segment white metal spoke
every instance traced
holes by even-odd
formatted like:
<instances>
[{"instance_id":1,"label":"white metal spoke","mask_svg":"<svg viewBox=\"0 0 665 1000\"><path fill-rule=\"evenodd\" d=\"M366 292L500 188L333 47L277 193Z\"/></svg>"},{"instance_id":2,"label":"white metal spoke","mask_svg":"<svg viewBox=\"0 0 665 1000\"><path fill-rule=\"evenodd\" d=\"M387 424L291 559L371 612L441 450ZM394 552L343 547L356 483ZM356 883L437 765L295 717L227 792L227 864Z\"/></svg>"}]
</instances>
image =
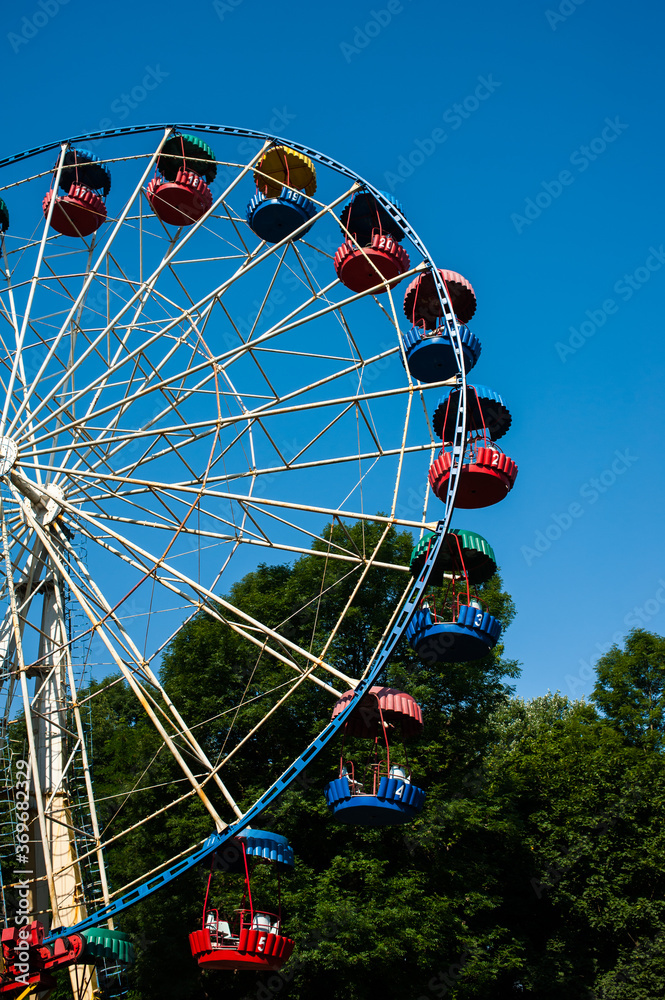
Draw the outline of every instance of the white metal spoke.
<instances>
[{"instance_id":1,"label":"white metal spoke","mask_svg":"<svg viewBox=\"0 0 665 1000\"><path fill-rule=\"evenodd\" d=\"M166 137L166 134L153 154L145 171L117 223L96 265L92 268L85 281L83 287L71 309L58 337L37 376L39 378L58 344L79 303L79 299L84 295L93 279L99 266L110 248L124 220L127 216L132 203L139 193L158 156ZM132 295L112 321L116 325L132 305L150 290L163 270L168 267L171 261L179 251L192 237L198 231L205 217L194 225L171 250L148 280ZM80 367L94 348L107 335L111 328L110 323L81 355L71 369ZM261 153L257 153L251 162L241 170L237 177L217 201L222 202L223 197L228 195L250 169ZM224 290L223 287L209 294L194 308L198 309ZM66 382L62 380L51 390L51 395L55 395ZM9 431L14 427L22 411L20 407ZM35 408L35 416L47 401L49 397ZM179 321L174 321L167 328L167 332Z\"/></svg>"},{"instance_id":2,"label":"white metal spoke","mask_svg":"<svg viewBox=\"0 0 665 1000\"><path fill-rule=\"evenodd\" d=\"M26 516L48 553L54 565L77 597L81 607L88 617L91 624L104 643L118 668L149 716L153 724L167 744L171 752L219 829L223 829L225 824L203 792L202 788L175 745L172 738L166 730L152 708L147 693L138 682L133 671L129 670L122 658L118 655L109 633L93 610L88 601L67 571L66 567L46 533L42 530L27 506L23 504Z\"/></svg>"},{"instance_id":3,"label":"white metal spoke","mask_svg":"<svg viewBox=\"0 0 665 1000\"><path fill-rule=\"evenodd\" d=\"M150 567L146 574L153 576L170 589L176 590L170 579L175 580L189 588L197 600L218 604L225 608L234 616L261 630L265 635L284 644L290 649L334 675L351 684L351 679L331 665L314 656L290 640L280 636L277 632L227 601L177 569L172 563L167 562L164 556L154 557L140 546L106 526L106 532L129 553L143 560L145 565ZM92 516L85 514L79 514L80 518L88 523L93 529L104 530L102 523ZM70 513L75 513L74 508L70 508ZM179 592L184 596L186 592ZM91 539L96 537L91 534Z\"/></svg>"},{"instance_id":4,"label":"white metal spoke","mask_svg":"<svg viewBox=\"0 0 665 1000\"><path fill-rule=\"evenodd\" d=\"M61 340L65 336L67 328L86 293L106 255L118 234L134 200L151 170L162 146L166 138L166 133L153 155L131 198L127 203L96 263L90 270L80 292L72 306L56 340L42 366L37 374L34 385L36 385ZM56 192L59 183L65 149L63 145L55 181L55 188ZM50 225L54 206L54 200L52 200L44 229L45 237ZM19 409L9 430L11 432L22 412L23 404ZM66 383L63 379L52 391L56 392ZM47 400L44 400L36 409L40 410ZM28 401L31 394L27 393L24 403Z\"/></svg>"}]
</instances>

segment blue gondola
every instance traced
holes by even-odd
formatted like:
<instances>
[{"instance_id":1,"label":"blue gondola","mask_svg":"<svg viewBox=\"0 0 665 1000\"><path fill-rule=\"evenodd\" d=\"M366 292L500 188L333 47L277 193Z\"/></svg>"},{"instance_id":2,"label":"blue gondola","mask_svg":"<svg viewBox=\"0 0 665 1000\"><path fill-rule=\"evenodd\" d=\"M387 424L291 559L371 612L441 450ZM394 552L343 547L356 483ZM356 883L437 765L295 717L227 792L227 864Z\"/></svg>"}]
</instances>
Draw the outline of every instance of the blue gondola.
<instances>
[{"instance_id":1,"label":"blue gondola","mask_svg":"<svg viewBox=\"0 0 665 1000\"><path fill-rule=\"evenodd\" d=\"M273 244L289 237L304 224L311 221L318 211L315 204L302 193L284 188L278 197L269 197L258 191L248 204L246 214L248 225L261 240ZM311 229L311 224L297 235L299 239Z\"/></svg>"},{"instance_id":2,"label":"blue gondola","mask_svg":"<svg viewBox=\"0 0 665 1000\"><path fill-rule=\"evenodd\" d=\"M484 609L474 589L476 584L487 582L497 569L496 558L490 545L482 536L465 530L453 529L448 533L430 573L429 582L432 587L446 587L440 596L434 591L426 595L407 626L406 637L413 649L425 663L465 662L486 656L495 646L501 632L501 624L491 613ZM421 571L428 554L429 537L425 536L412 550L411 571L416 577Z\"/></svg>"},{"instance_id":3,"label":"blue gondola","mask_svg":"<svg viewBox=\"0 0 665 1000\"><path fill-rule=\"evenodd\" d=\"M422 810L426 793L412 782L409 764L397 764L391 757L389 732L396 731L403 740L421 733L423 726L421 709L410 695L388 688L372 688L361 700L344 727L344 738L353 736L373 741L369 759L358 766L342 752L338 777L327 784L324 790L327 803L335 819L348 824L377 827L402 824L410 821ZM345 707L353 692L346 693L337 703L333 711L333 718Z\"/></svg>"},{"instance_id":4,"label":"blue gondola","mask_svg":"<svg viewBox=\"0 0 665 1000\"><path fill-rule=\"evenodd\" d=\"M62 163L59 186L63 191L69 192L73 184L81 184L106 198L111 190L111 176L109 168L100 161L98 157L88 150L70 148L65 151Z\"/></svg>"},{"instance_id":5,"label":"blue gondola","mask_svg":"<svg viewBox=\"0 0 665 1000\"><path fill-rule=\"evenodd\" d=\"M512 416L502 397L490 388L479 385L467 385L467 439L489 438L493 443L507 433L512 423ZM452 442L454 435L460 389L456 386L445 390L439 400L432 419L434 433L446 443Z\"/></svg>"},{"instance_id":6,"label":"blue gondola","mask_svg":"<svg viewBox=\"0 0 665 1000\"><path fill-rule=\"evenodd\" d=\"M403 337L404 350L408 369L413 378L426 383L446 380L453 377L459 368L448 325L444 323L429 331L423 324L412 327ZM459 327L466 373L470 371L478 361L481 351L480 341L465 324Z\"/></svg>"},{"instance_id":7,"label":"blue gondola","mask_svg":"<svg viewBox=\"0 0 665 1000\"><path fill-rule=\"evenodd\" d=\"M439 615L429 607L429 601L424 601L414 615L406 631L407 640L423 662L432 663L463 662L481 658L489 653L495 646L501 632L501 626L497 619L488 612L483 610L479 602L459 606L456 616L445 611Z\"/></svg>"},{"instance_id":8,"label":"blue gondola","mask_svg":"<svg viewBox=\"0 0 665 1000\"><path fill-rule=\"evenodd\" d=\"M302 226L310 221L317 213L317 207L309 198L316 190L316 171L311 159L286 146L274 146L267 151L258 163L254 172L256 193L247 206L246 218L250 229L263 241L274 244L290 237ZM312 227L308 226L296 238L301 238Z\"/></svg>"},{"instance_id":9,"label":"blue gondola","mask_svg":"<svg viewBox=\"0 0 665 1000\"><path fill-rule=\"evenodd\" d=\"M352 782L346 774L330 782L324 790L327 803L336 819L347 824L377 827L402 824L410 821L423 809L426 793L413 784L401 768L393 768L390 775L381 777L376 794L365 794L357 783Z\"/></svg>"}]
</instances>

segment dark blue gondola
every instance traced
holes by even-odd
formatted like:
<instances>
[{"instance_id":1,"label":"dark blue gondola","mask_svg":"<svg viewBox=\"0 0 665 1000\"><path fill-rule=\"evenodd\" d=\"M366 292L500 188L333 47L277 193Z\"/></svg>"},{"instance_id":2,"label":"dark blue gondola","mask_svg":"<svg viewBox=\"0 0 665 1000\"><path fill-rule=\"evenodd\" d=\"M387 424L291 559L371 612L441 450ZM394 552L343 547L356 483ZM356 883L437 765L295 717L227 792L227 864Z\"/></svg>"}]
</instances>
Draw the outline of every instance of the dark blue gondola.
<instances>
[{"instance_id":1,"label":"dark blue gondola","mask_svg":"<svg viewBox=\"0 0 665 1000\"><path fill-rule=\"evenodd\" d=\"M347 774L332 781L325 788L326 801L336 819L347 824L377 827L402 824L410 821L422 810L426 794L423 790L412 784L409 778L401 768L392 768L390 775L381 777L376 793L365 794L362 785L351 781Z\"/></svg>"},{"instance_id":2,"label":"dark blue gondola","mask_svg":"<svg viewBox=\"0 0 665 1000\"><path fill-rule=\"evenodd\" d=\"M254 174L256 193L247 206L246 216L249 227L260 239L268 243L275 244L294 235L302 226L312 220L317 213L317 206L308 198L316 192L316 171L313 163L309 158L287 146L274 146L269 149L257 164ZM312 227L308 226L294 238L299 239Z\"/></svg>"},{"instance_id":3,"label":"dark blue gondola","mask_svg":"<svg viewBox=\"0 0 665 1000\"><path fill-rule=\"evenodd\" d=\"M59 185L60 189L68 193L73 184L82 184L91 189L98 192L102 197L107 197L111 188L111 176L109 168L104 164L89 150L69 148L65 152L62 162Z\"/></svg>"},{"instance_id":4,"label":"dark blue gondola","mask_svg":"<svg viewBox=\"0 0 665 1000\"><path fill-rule=\"evenodd\" d=\"M403 341L407 367L413 378L426 383L446 380L453 377L458 370L457 359L453 345L449 326L444 323L433 330L429 330L422 324L412 327L403 337ZM478 361L481 351L480 341L469 329L466 325L461 325L459 329L466 373L470 371Z\"/></svg>"},{"instance_id":5,"label":"dark blue gondola","mask_svg":"<svg viewBox=\"0 0 665 1000\"><path fill-rule=\"evenodd\" d=\"M426 793L412 782L409 764L396 763L392 758L389 733L398 733L403 741L421 733L423 726L421 709L411 696L393 689L375 687L365 694L344 727L344 741L349 737L358 737L373 741L369 759L358 766L342 752L338 777L327 784L324 790L327 803L335 819L348 824L377 827L404 824L414 818L423 809ZM333 718L344 709L353 695L350 690L337 703L333 711Z\"/></svg>"},{"instance_id":6,"label":"dark blue gondola","mask_svg":"<svg viewBox=\"0 0 665 1000\"><path fill-rule=\"evenodd\" d=\"M463 662L483 658L494 648L501 632L501 626L497 619L481 607L479 602L459 606L456 617L443 611L440 616L430 606L426 600L415 613L406 631L407 640L423 662L432 663Z\"/></svg>"},{"instance_id":7,"label":"dark blue gondola","mask_svg":"<svg viewBox=\"0 0 665 1000\"><path fill-rule=\"evenodd\" d=\"M343 209L340 216L340 220L345 238L352 237L358 245L363 246L368 245L371 241L373 233L379 231L399 242L404 238L405 234L403 229L390 213L372 193L367 191L359 191ZM403 214L403 209L401 203L389 193L380 192L384 198Z\"/></svg>"},{"instance_id":8,"label":"dark blue gondola","mask_svg":"<svg viewBox=\"0 0 665 1000\"><path fill-rule=\"evenodd\" d=\"M393 282L410 267L408 252L399 244L405 235L404 230L377 198L370 191L359 191L342 210L340 218L344 241L335 254L333 261L336 273L340 281L353 292L360 293L375 289L374 295L386 291L387 287L377 288L383 280ZM401 204L389 194L381 192L384 198L402 212Z\"/></svg>"},{"instance_id":9,"label":"dark blue gondola","mask_svg":"<svg viewBox=\"0 0 665 1000\"><path fill-rule=\"evenodd\" d=\"M512 416L502 397L488 386L474 385L467 385L467 438L472 439L487 437L492 441L496 441L506 434L512 424ZM446 443L452 442L454 435L460 389L456 386L444 390L435 409L432 422L435 434Z\"/></svg>"},{"instance_id":10,"label":"dark blue gondola","mask_svg":"<svg viewBox=\"0 0 665 1000\"><path fill-rule=\"evenodd\" d=\"M311 229L311 222L317 211L315 204L302 193L284 188L278 197L269 197L258 191L248 204L246 215L248 224L258 238L273 245L290 236L306 223L310 224L297 235L299 239Z\"/></svg>"},{"instance_id":11,"label":"dark blue gondola","mask_svg":"<svg viewBox=\"0 0 665 1000\"><path fill-rule=\"evenodd\" d=\"M413 649L424 662L433 663L464 662L484 657L495 646L501 632L501 625L493 615L484 609L474 589L475 584L487 582L496 571L496 559L492 549L483 537L473 532L457 529L448 532L429 577L432 586L446 588L442 591L432 591L425 597L407 627L406 636ZM416 577L420 572L427 557L429 538L425 537L412 549L411 570Z\"/></svg>"}]
</instances>

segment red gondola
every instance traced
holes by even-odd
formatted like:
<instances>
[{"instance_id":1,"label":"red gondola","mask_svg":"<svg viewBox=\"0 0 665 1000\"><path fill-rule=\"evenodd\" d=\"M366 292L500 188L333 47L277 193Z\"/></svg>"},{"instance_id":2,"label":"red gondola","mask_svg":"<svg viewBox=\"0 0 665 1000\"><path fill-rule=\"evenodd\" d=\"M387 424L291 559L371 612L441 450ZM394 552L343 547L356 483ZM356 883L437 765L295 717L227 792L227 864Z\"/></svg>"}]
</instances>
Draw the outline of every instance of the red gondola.
<instances>
[{"instance_id":1,"label":"red gondola","mask_svg":"<svg viewBox=\"0 0 665 1000\"><path fill-rule=\"evenodd\" d=\"M293 952L294 941L282 933L282 918L278 876L278 904L275 911L254 907L249 862L250 858L274 864L277 870L293 867L293 852L285 838L270 832L258 830L245 830L230 842L220 856L213 856L204 905L202 927L189 935L191 952L202 969L221 971L275 971L283 966ZM244 890L240 907L230 912L209 905L211 885L215 871L221 869L230 874L244 874Z\"/></svg>"},{"instance_id":2,"label":"red gondola","mask_svg":"<svg viewBox=\"0 0 665 1000\"><path fill-rule=\"evenodd\" d=\"M216 177L216 165L214 153L206 143L194 136L174 134L164 143L156 165L159 173L150 182L146 190L146 196L154 213L165 224L177 226L188 226L201 219L214 203L212 193L208 185Z\"/></svg>"},{"instance_id":3,"label":"red gondola","mask_svg":"<svg viewBox=\"0 0 665 1000\"><path fill-rule=\"evenodd\" d=\"M375 231L368 246L358 246L346 240L336 251L334 259L334 267L340 281L353 292L364 292L381 285L381 281L389 281L404 273L409 267L409 258L407 252L389 235ZM386 292L386 286L376 288L375 294Z\"/></svg>"},{"instance_id":4,"label":"red gondola","mask_svg":"<svg viewBox=\"0 0 665 1000\"><path fill-rule=\"evenodd\" d=\"M194 172L181 168L176 175L175 181L170 182L160 177L154 177L150 182L146 191L146 196L155 214L165 223L176 226L187 226L199 220L211 207L213 202L212 193L202 177Z\"/></svg>"},{"instance_id":5,"label":"red gondola","mask_svg":"<svg viewBox=\"0 0 665 1000\"><path fill-rule=\"evenodd\" d=\"M433 330L439 326L444 313L432 272L427 272L416 277L407 288L404 299L404 313L413 326L423 325L426 329ZM459 322L465 324L469 322L476 310L476 298L473 288L468 280L456 272L439 269L439 273L447 289L455 315Z\"/></svg>"},{"instance_id":6,"label":"red gondola","mask_svg":"<svg viewBox=\"0 0 665 1000\"><path fill-rule=\"evenodd\" d=\"M386 292L387 286L380 287L382 282L397 278L409 268L409 256L400 243L405 234L398 222L378 199L369 190L356 193L342 211L340 219L345 240L335 253L334 260L335 271L340 281L353 292L360 293L375 289L374 295ZM401 204L390 195L382 192L384 198L402 212Z\"/></svg>"},{"instance_id":7,"label":"red gondola","mask_svg":"<svg viewBox=\"0 0 665 1000\"><path fill-rule=\"evenodd\" d=\"M518 471L516 463L496 445L495 440L505 434L511 424L511 416L501 397L487 387L468 385L467 390L467 405L466 446L455 504L460 509L472 509L490 506L502 500L513 487ZM454 438L460 391L457 386L446 391L439 401L433 417L434 430L442 439L444 448L429 470L430 485L436 496L445 502L452 463L451 453L444 449L451 446Z\"/></svg>"},{"instance_id":8,"label":"red gondola","mask_svg":"<svg viewBox=\"0 0 665 1000\"><path fill-rule=\"evenodd\" d=\"M103 224L107 217L107 212L104 199L110 191L111 181L109 169L87 150L70 148L66 151L62 160L59 182L60 189L68 193L59 196L53 188L44 196L42 208L46 219L53 201L50 226L64 236L84 238L91 235Z\"/></svg>"},{"instance_id":9,"label":"red gondola","mask_svg":"<svg viewBox=\"0 0 665 1000\"><path fill-rule=\"evenodd\" d=\"M455 505L461 509L476 509L494 505L504 499L513 487L518 471L516 463L491 442L486 448L477 442L473 442L466 448ZM429 481L432 489L436 496L445 502L452 461L450 453L443 451L429 469Z\"/></svg>"}]
</instances>

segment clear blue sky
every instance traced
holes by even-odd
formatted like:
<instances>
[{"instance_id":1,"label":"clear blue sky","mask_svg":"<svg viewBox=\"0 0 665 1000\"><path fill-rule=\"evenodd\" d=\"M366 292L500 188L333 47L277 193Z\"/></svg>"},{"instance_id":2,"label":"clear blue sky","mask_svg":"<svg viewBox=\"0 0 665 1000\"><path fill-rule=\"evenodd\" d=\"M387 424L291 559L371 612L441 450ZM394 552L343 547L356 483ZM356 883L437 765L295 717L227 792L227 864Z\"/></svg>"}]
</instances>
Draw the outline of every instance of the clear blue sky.
<instances>
[{"instance_id":1,"label":"clear blue sky","mask_svg":"<svg viewBox=\"0 0 665 1000\"><path fill-rule=\"evenodd\" d=\"M4 15L3 156L30 146L103 127L154 121L209 122L268 129L325 151L400 198L412 223L440 265L459 270L473 282L480 305L471 327L483 344L477 379L502 393L514 416L504 447L521 467L514 491L500 506L456 518L456 523L479 531L491 541L520 614L506 637L506 652L524 663L518 692L529 697L555 688L578 696L591 690L589 663L634 624L665 633L665 563L660 511L665 484L661 422L665 357L661 303L665 286L662 130L664 13L654 2L492 2L452 4L424 0L310 5L243 0L85 5L79 0L16 0Z\"/></svg>"}]
</instances>

